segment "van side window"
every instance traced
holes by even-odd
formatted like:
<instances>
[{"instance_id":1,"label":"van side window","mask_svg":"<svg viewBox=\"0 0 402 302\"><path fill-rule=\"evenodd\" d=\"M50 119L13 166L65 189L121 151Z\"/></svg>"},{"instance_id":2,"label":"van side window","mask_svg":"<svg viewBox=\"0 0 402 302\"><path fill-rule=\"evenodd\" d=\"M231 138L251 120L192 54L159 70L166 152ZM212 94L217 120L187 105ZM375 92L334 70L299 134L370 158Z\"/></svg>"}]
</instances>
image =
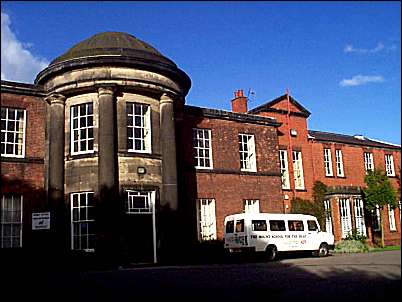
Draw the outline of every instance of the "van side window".
<instances>
[{"instance_id":1,"label":"van side window","mask_svg":"<svg viewBox=\"0 0 402 302\"><path fill-rule=\"evenodd\" d=\"M232 219L231 221L227 221L226 228L226 233L233 233L234 231L234 222Z\"/></svg>"},{"instance_id":2,"label":"van side window","mask_svg":"<svg viewBox=\"0 0 402 302\"><path fill-rule=\"evenodd\" d=\"M267 231L267 224L265 220L252 220L252 230L255 231Z\"/></svg>"},{"instance_id":3,"label":"van side window","mask_svg":"<svg viewBox=\"0 0 402 302\"><path fill-rule=\"evenodd\" d=\"M308 230L311 231L317 231L318 229L318 228L317 224L315 220L308 220L307 222L308 226Z\"/></svg>"},{"instance_id":4,"label":"van side window","mask_svg":"<svg viewBox=\"0 0 402 302\"><path fill-rule=\"evenodd\" d=\"M303 231L304 229L303 221L299 220L290 220L289 219L288 224L289 231Z\"/></svg>"},{"instance_id":5,"label":"van side window","mask_svg":"<svg viewBox=\"0 0 402 302\"><path fill-rule=\"evenodd\" d=\"M244 232L244 219L240 219L242 220L237 220L236 223L236 232Z\"/></svg>"},{"instance_id":6,"label":"van side window","mask_svg":"<svg viewBox=\"0 0 402 302\"><path fill-rule=\"evenodd\" d=\"M286 230L285 226L285 222L282 220L270 220L269 222L270 226L270 230L273 231L284 231Z\"/></svg>"}]
</instances>

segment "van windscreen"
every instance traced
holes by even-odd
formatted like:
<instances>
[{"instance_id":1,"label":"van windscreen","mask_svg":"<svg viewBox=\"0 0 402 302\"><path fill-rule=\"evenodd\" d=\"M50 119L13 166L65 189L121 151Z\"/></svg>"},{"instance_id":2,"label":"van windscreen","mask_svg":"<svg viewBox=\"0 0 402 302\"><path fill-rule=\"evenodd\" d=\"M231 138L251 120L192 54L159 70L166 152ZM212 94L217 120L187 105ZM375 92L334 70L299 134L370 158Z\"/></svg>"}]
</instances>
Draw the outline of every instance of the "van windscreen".
<instances>
[{"instance_id":1,"label":"van windscreen","mask_svg":"<svg viewBox=\"0 0 402 302\"><path fill-rule=\"evenodd\" d=\"M234 221L232 220L228 221L227 220L226 227L226 233L233 233L234 231Z\"/></svg>"},{"instance_id":2,"label":"van windscreen","mask_svg":"<svg viewBox=\"0 0 402 302\"><path fill-rule=\"evenodd\" d=\"M269 222L270 226L270 230L273 231L286 231L285 224L284 220L270 220Z\"/></svg>"}]
</instances>

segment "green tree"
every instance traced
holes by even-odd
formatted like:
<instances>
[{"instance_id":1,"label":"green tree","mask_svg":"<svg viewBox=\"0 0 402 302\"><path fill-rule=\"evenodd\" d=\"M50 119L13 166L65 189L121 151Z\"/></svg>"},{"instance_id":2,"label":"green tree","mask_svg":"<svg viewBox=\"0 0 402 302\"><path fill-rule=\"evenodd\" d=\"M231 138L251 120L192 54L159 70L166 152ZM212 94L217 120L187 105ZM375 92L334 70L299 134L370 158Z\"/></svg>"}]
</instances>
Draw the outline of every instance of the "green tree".
<instances>
[{"instance_id":1,"label":"green tree","mask_svg":"<svg viewBox=\"0 0 402 302\"><path fill-rule=\"evenodd\" d=\"M323 183L319 181L315 181L313 188L313 201L299 198L294 198L292 201L291 213L295 213L312 215L316 217L319 223L322 230L325 230L325 212L324 203L325 195L327 191L327 186Z\"/></svg>"},{"instance_id":2,"label":"green tree","mask_svg":"<svg viewBox=\"0 0 402 302\"><path fill-rule=\"evenodd\" d=\"M378 206L380 210L381 239L381 247L384 247L384 207L389 205L390 207L395 208L397 205L397 201L396 190L392 186L388 178L382 170L376 170L368 172L364 179L367 187L363 189L364 195L365 206L368 211L372 211Z\"/></svg>"}]
</instances>

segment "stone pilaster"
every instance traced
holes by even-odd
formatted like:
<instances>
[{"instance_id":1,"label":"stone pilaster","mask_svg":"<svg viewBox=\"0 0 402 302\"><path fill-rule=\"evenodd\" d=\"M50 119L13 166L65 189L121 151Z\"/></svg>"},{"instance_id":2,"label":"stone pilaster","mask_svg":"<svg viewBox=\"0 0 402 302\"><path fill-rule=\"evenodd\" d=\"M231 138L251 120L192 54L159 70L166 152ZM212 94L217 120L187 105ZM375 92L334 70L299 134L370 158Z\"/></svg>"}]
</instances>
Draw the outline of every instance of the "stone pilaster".
<instances>
[{"instance_id":1,"label":"stone pilaster","mask_svg":"<svg viewBox=\"0 0 402 302\"><path fill-rule=\"evenodd\" d=\"M55 244L56 248L65 248L66 239L65 228L66 217L64 195L64 137L65 131L64 127L65 123L65 96L58 94L52 94L45 99L49 105L48 116L49 123L48 136L49 143L48 148L48 160L47 175L48 203L51 214L51 231L54 236Z\"/></svg>"},{"instance_id":2,"label":"stone pilaster","mask_svg":"<svg viewBox=\"0 0 402 302\"><path fill-rule=\"evenodd\" d=\"M174 114L174 101L169 95L163 94L160 100L160 140L162 155L162 185L163 185L161 197L161 207L167 207L171 210L177 210L178 206L177 185L177 176L176 153L175 125Z\"/></svg>"},{"instance_id":3,"label":"stone pilaster","mask_svg":"<svg viewBox=\"0 0 402 302\"><path fill-rule=\"evenodd\" d=\"M117 140L116 125L116 108L114 92L114 87L100 87L98 90L99 100L98 98L99 106L99 128L98 132L99 170L99 192L102 188L108 190L116 188L118 182L117 177L117 148L116 144Z\"/></svg>"},{"instance_id":4,"label":"stone pilaster","mask_svg":"<svg viewBox=\"0 0 402 302\"><path fill-rule=\"evenodd\" d=\"M49 160L47 174L48 188L49 198L53 201L63 201L64 189L64 125L65 97L59 94L53 94L46 98L46 100L50 106L48 113L50 116L50 122L48 135L49 143Z\"/></svg>"}]
</instances>

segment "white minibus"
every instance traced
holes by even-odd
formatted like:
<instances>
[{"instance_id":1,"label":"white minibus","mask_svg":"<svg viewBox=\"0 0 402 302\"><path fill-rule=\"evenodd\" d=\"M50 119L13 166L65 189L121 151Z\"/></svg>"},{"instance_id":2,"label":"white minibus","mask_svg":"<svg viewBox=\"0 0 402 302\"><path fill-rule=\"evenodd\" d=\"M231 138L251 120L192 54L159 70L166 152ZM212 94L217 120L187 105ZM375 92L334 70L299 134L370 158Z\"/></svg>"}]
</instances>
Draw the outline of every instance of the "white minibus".
<instances>
[{"instance_id":1,"label":"white minibus","mask_svg":"<svg viewBox=\"0 0 402 302\"><path fill-rule=\"evenodd\" d=\"M299 251L312 251L314 255L322 257L329 255L329 250L334 248L334 238L333 234L320 231L320 227L316 217L310 215L298 214L248 213L228 215L224 220L224 247L230 252L242 252L246 251L259 252L265 252L268 260L274 260L277 256L278 252Z\"/></svg>"}]
</instances>

